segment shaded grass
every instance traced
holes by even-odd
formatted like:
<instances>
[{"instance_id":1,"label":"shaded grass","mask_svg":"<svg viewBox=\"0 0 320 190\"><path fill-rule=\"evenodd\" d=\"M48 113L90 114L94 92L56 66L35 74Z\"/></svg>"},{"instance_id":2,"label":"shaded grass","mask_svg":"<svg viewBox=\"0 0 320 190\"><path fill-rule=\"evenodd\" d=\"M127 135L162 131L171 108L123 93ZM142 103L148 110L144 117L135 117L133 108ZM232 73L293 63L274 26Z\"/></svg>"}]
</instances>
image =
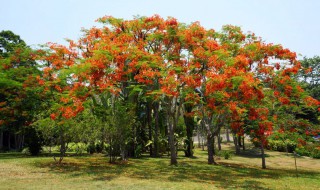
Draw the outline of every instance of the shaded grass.
<instances>
[{"instance_id":1,"label":"shaded grass","mask_svg":"<svg viewBox=\"0 0 320 190\"><path fill-rule=\"evenodd\" d=\"M297 178L294 166L290 164L293 160L291 156L284 153L272 152L268 151L268 155L267 162L269 169L264 170L260 169L260 158L256 155L259 153L251 149L238 156L233 156L231 160L217 159L218 165L206 165L206 151L196 150L194 158L178 157L179 166L169 166L169 158L150 158L145 156L138 159L131 159L126 162L119 162L116 164L109 164L107 158L100 154L97 154L92 156L86 155L79 157L74 156L66 157L62 165L56 165L50 157L30 157L23 155L14 153L6 154L0 154L0 189L100 189L319 189L320 185L320 170L319 160L304 158L298 158L299 169Z\"/></svg>"}]
</instances>

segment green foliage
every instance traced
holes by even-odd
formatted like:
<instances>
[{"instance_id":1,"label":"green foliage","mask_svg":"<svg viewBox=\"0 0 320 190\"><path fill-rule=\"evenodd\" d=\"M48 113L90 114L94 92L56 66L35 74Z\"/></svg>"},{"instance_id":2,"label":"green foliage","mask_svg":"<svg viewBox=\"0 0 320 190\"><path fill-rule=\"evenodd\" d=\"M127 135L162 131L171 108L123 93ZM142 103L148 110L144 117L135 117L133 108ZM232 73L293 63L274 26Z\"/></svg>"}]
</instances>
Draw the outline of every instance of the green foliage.
<instances>
[{"instance_id":1,"label":"green foliage","mask_svg":"<svg viewBox=\"0 0 320 190\"><path fill-rule=\"evenodd\" d=\"M25 47L26 45L26 44L20 37L20 36L15 34L11 31L1 31L0 34L0 57L8 57L18 46Z\"/></svg>"},{"instance_id":2,"label":"green foliage","mask_svg":"<svg viewBox=\"0 0 320 190\"><path fill-rule=\"evenodd\" d=\"M295 149L295 152L301 156L308 156L310 157L319 159L320 157L320 143L308 143L307 145L299 147Z\"/></svg>"},{"instance_id":3,"label":"green foliage","mask_svg":"<svg viewBox=\"0 0 320 190\"><path fill-rule=\"evenodd\" d=\"M0 106L0 130L7 135L5 138L14 135L26 136L26 145L30 147L30 152L33 154L39 154L41 144L36 134L28 129L30 124L34 119L34 117L39 110L40 99L37 90L37 83L34 76L42 74L37 67L37 63L34 59L35 52L29 47L26 44L19 36L10 31L1 31L0 34ZM18 145L15 149L20 149L22 145ZM12 145L4 148L6 148L15 146L15 144Z\"/></svg>"},{"instance_id":4,"label":"green foliage","mask_svg":"<svg viewBox=\"0 0 320 190\"><path fill-rule=\"evenodd\" d=\"M232 158L233 154L233 152L229 150L222 150L218 152L217 155L222 157L227 160Z\"/></svg>"},{"instance_id":5,"label":"green foliage","mask_svg":"<svg viewBox=\"0 0 320 190\"><path fill-rule=\"evenodd\" d=\"M291 153L294 151L297 145L297 143L291 140L287 139L285 141L279 140L275 140L269 139L268 141L268 145L267 147L268 149L282 152L286 152L287 151Z\"/></svg>"},{"instance_id":6,"label":"green foliage","mask_svg":"<svg viewBox=\"0 0 320 190\"><path fill-rule=\"evenodd\" d=\"M86 152L87 148L87 145L84 143L69 143L68 146L68 150L66 151L71 152L73 152L77 154L81 154L85 152Z\"/></svg>"},{"instance_id":7,"label":"green foliage","mask_svg":"<svg viewBox=\"0 0 320 190\"><path fill-rule=\"evenodd\" d=\"M135 148L134 153L134 157L137 158L141 157L142 153L142 146L141 145L137 145Z\"/></svg>"},{"instance_id":8,"label":"green foliage","mask_svg":"<svg viewBox=\"0 0 320 190\"><path fill-rule=\"evenodd\" d=\"M33 127L30 127L26 128L26 137L25 142L26 140L26 145L28 148L28 152L29 150L30 154L34 156L39 154L42 149L43 141L39 133Z\"/></svg>"},{"instance_id":9,"label":"green foliage","mask_svg":"<svg viewBox=\"0 0 320 190\"><path fill-rule=\"evenodd\" d=\"M302 61L301 59L301 65L302 65L304 69L299 71L298 77L297 75L298 80L302 81L302 84L303 86L311 96L319 100L320 94L320 57L318 56L316 56L312 58L308 58L304 57Z\"/></svg>"},{"instance_id":10,"label":"green foliage","mask_svg":"<svg viewBox=\"0 0 320 190\"><path fill-rule=\"evenodd\" d=\"M96 151L96 147L94 143L89 143L89 145L87 147L87 152L91 154L95 153Z\"/></svg>"}]
</instances>

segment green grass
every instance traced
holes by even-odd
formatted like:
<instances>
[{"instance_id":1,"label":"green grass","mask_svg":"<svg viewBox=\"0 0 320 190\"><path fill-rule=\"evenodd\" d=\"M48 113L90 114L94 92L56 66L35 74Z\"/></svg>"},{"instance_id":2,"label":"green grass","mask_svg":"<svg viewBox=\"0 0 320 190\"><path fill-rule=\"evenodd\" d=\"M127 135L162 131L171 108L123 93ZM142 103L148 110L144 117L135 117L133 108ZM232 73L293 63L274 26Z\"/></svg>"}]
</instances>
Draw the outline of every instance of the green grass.
<instances>
[{"instance_id":1,"label":"green grass","mask_svg":"<svg viewBox=\"0 0 320 190\"><path fill-rule=\"evenodd\" d=\"M206 165L206 151L196 150L194 158L187 158L180 156L178 160L179 166L169 166L169 157L155 158L143 157L140 159L131 159L127 162L115 164L109 164L107 158L100 154L89 156L67 156L61 165L54 164L52 157L43 156L37 157L32 157L16 153L4 153L0 154L0 189L309 189L320 189L320 160L311 159L302 157L297 159L298 169L298 178L296 175L294 164L294 160L291 154L267 151L267 165L268 169L264 170L260 169L261 159L257 156L255 151L251 150L247 151L240 156L233 156L229 161L222 158L217 158L218 165ZM230 148L226 144L224 148Z\"/></svg>"}]
</instances>

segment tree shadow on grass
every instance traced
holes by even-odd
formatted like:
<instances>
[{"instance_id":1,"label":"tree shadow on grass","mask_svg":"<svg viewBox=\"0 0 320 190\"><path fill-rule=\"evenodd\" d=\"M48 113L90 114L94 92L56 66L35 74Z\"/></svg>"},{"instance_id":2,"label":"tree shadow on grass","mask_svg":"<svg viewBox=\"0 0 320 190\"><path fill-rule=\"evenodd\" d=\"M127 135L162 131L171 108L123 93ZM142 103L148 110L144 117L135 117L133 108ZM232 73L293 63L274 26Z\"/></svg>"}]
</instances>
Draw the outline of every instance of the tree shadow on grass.
<instances>
[{"instance_id":1,"label":"tree shadow on grass","mask_svg":"<svg viewBox=\"0 0 320 190\"><path fill-rule=\"evenodd\" d=\"M9 152L7 153L0 153L0 160L12 159L17 158L29 158L31 157L25 154L23 154L16 152Z\"/></svg>"},{"instance_id":2,"label":"tree shadow on grass","mask_svg":"<svg viewBox=\"0 0 320 190\"><path fill-rule=\"evenodd\" d=\"M243 150L238 154L236 155L238 156L248 158L261 158L261 152L260 148L252 148L250 149L246 149L244 152ZM272 155L270 155L266 153L265 152L265 157L272 157Z\"/></svg>"},{"instance_id":3,"label":"tree shadow on grass","mask_svg":"<svg viewBox=\"0 0 320 190\"><path fill-rule=\"evenodd\" d=\"M52 158L55 156L55 157L59 157L60 155L60 153L42 153L38 155L34 156L32 155L19 152L8 152L4 153L0 153L0 160L12 159L29 158L41 158L45 157ZM64 156L67 157L87 157L90 155L88 154L80 154L68 153Z\"/></svg>"},{"instance_id":4,"label":"tree shadow on grass","mask_svg":"<svg viewBox=\"0 0 320 190\"><path fill-rule=\"evenodd\" d=\"M180 157L178 166L168 166L169 160L168 158L153 158L143 157L140 159L132 159L127 162L119 162L116 164L112 164L108 163L108 159L104 157L70 157L64 161L60 166L47 161L37 163L36 166L43 168L49 168L50 173L51 172L68 175L68 176L73 177L89 176L92 180L99 181L111 181L122 176L135 179L154 180L164 182L179 182L186 183L191 182L213 184L221 188L234 188L257 189L266 189L265 184L259 181L260 178L264 178L276 180L286 177L292 177L296 176L295 170L273 169L262 169L240 164L228 163L219 160L219 165L207 165L203 159L191 159ZM319 178L319 173L308 171L299 171L299 176L302 177L315 179Z\"/></svg>"}]
</instances>

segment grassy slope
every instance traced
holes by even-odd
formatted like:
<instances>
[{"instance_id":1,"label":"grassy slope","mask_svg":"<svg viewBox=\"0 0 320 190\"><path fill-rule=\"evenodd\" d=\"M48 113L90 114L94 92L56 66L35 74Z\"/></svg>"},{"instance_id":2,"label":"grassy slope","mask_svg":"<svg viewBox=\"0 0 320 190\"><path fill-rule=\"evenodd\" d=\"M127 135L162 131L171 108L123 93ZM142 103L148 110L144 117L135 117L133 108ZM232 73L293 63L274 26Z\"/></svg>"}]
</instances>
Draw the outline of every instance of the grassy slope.
<instances>
[{"instance_id":1,"label":"grassy slope","mask_svg":"<svg viewBox=\"0 0 320 190\"><path fill-rule=\"evenodd\" d=\"M107 159L101 155L74 157L67 157L62 166L55 166L51 157L29 157L19 154L0 154L0 189L309 189L320 189L320 160L305 158L297 158L299 178L295 175L294 160L291 155L286 155L286 153L268 152L267 165L269 169L265 170L260 169L261 160L251 151L247 151L243 156L235 156L230 160L222 159L218 160L219 165L206 165L206 151L196 150L196 158L189 158L179 157L179 166L168 166L169 160L167 157L163 158L152 158L144 157L140 159L131 159L126 163L113 165L108 163Z\"/></svg>"}]
</instances>

